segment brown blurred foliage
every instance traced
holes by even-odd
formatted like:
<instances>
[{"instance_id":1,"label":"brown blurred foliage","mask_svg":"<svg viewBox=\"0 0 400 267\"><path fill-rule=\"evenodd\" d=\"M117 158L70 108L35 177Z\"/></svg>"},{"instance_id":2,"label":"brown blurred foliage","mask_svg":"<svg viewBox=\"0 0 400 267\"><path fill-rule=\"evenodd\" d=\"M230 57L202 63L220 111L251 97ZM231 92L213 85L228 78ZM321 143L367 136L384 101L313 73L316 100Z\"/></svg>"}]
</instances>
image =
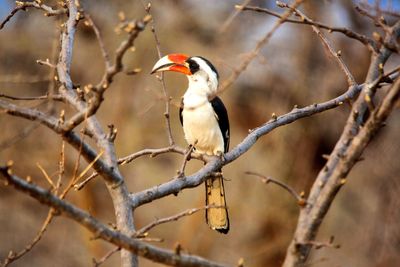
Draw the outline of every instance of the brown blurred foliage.
<instances>
[{"instance_id":1,"label":"brown blurred foliage","mask_svg":"<svg viewBox=\"0 0 400 267\"><path fill-rule=\"evenodd\" d=\"M156 228L150 235L166 239L160 246L170 248L179 242L185 250L217 261L234 263L243 256L246 266L278 266L282 261L297 221L298 206L288 193L273 185L264 185L256 178L245 175L244 171L255 171L285 182L300 192L307 192L324 162L322 155L330 153L342 130L350 108L344 106L277 129L261 139L248 153L224 168L224 175L231 180L225 184L231 219L231 232L225 236L209 230L201 213ZM314 251L309 262L314 266L398 266L400 262L399 196L400 192L399 136L400 130L399 112L397 109L380 135L368 148L363 159L351 172L347 184L339 194L319 232L318 240L328 240L332 234L341 249L324 248ZM226 104L231 120L231 148L241 141L251 129L269 120L272 113L281 114L288 112L294 105L303 106L332 98L348 89L345 78L309 26L284 24L258 57L233 85L221 96ZM238 15L226 31L220 32L221 25L234 10L235 1L153 0L152 10L163 53L177 52L203 56L211 60L218 69L223 80L271 27L276 19L263 14L244 12ZM148 73L158 57L151 30L146 29L136 41L135 50L124 57L124 64L129 69L142 68L141 72L133 77L119 74L105 96L105 100L97 114L103 125L113 124L119 129L116 142L117 154L121 157L144 148L166 146L168 141L164 125L164 104L160 83ZM52 61L58 44L59 22L55 17L44 17L39 10L18 13L0 33L0 92L9 95L28 96L45 95L49 85L49 68L35 63L37 59ZM12 159L19 175L30 175L37 184L47 186L37 162L51 175L56 172L61 145L61 139L44 126L0 113L0 163ZM92 258L103 256L112 246L100 241L92 241L85 230L65 218L56 218L40 243L26 256L12 266L89 266ZM0 260L7 256L9 250L21 250L34 236L46 215L47 209L26 196L0 185ZM141 158L121 168L130 190L136 192L169 180L180 166L181 157L170 153L153 158ZM120 10L129 18L143 17L145 12L141 1L100 1L81 1L99 27L108 51L113 52L125 36L114 33ZM72 71L73 82L82 85L99 82L104 65L94 33L81 22L75 42ZM355 13L351 1L314 1L303 4L303 11L311 17L328 24L347 27L368 35L377 30L371 22ZM146 205L135 211L136 225L142 226L157 218L169 216L188 208L203 206L204 188L200 186ZM106 222L112 223L114 218L111 201L101 179L97 178L80 191L71 193L68 199ZM369 51L359 43L337 34L327 34L336 49L342 51L342 56L359 83L364 80L369 61ZM167 74L166 79L168 91L177 104L186 87L186 79L176 74ZM178 109L173 105L171 118L174 137L181 146L186 146L178 118ZM77 158L76 151L67 147L66 177L70 177ZM102 266L119 266L119 257L114 255ZM203 165L190 160L187 172L192 173ZM51 108L51 103L36 101L26 105ZM388 70L399 64L399 57L395 55L387 65ZM256 5L274 8L272 1L254 1ZM143 267L158 265L140 258Z\"/></svg>"}]
</instances>

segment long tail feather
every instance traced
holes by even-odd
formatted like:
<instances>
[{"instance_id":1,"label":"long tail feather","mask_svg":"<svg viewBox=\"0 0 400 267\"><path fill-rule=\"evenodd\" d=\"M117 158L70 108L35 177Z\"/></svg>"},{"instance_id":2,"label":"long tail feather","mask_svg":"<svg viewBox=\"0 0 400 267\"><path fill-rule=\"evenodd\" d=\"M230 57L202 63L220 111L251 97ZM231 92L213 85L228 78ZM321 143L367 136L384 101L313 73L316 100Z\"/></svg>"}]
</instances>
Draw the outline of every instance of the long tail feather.
<instances>
[{"instance_id":1,"label":"long tail feather","mask_svg":"<svg viewBox=\"0 0 400 267\"><path fill-rule=\"evenodd\" d=\"M229 222L228 211L226 207L226 201L224 189L223 179L222 175L218 177L211 177L207 178L205 183L206 187L206 205L219 206L215 208L210 208L206 210L206 220L210 228L224 234L228 233L229 229Z\"/></svg>"}]
</instances>

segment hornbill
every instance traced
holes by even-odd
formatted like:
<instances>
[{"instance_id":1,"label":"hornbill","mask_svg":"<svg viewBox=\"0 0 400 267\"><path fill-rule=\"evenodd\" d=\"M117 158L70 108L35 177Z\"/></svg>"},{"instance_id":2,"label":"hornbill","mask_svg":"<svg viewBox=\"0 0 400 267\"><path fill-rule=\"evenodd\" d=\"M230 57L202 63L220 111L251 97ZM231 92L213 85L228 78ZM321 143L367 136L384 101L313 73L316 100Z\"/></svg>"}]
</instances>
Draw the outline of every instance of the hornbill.
<instances>
[{"instance_id":1,"label":"hornbill","mask_svg":"<svg viewBox=\"0 0 400 267\"><path fill-rule=\"evenodd\" d=\"M218 85L219 74L211 62L200 56L194 56L190 57L182 54L170 54L160 59L155 65L151 73L166 71L173 71L185 74L189 82L188 88L183 96L182 103L180 110L180 120L183 127L185 138L189 145L194 146L196 152L208 155L221 156L228 151L230 135L228 115L225 107L220 98L216 96ZM206 220L210 228L224 234L228 233L229 229L229 221L227 209L222 175L207 177L205 182L206 188L206 205L217 206L206 210Z\"/></svg>"}]
</instances>

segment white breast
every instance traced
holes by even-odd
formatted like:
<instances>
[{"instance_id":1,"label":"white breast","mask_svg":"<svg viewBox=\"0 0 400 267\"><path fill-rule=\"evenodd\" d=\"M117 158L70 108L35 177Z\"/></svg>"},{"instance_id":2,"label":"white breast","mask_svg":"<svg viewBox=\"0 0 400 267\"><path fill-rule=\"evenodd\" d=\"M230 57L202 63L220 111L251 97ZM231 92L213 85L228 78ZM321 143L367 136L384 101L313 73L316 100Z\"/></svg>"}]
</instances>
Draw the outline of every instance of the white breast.
<instances>
[{"instance_id":1,"label":"white breast","mask_svg":"<svg viewBox=\"0 0 400 267\"><path fill-rule=\"evenodd\" d=\"M217 155L224 152L224 143L222 134L220 130L216 116L210 102L207 100L202 103L198 103L198 105L190 105L188 99L184 99L184 108L182 112L183 120L183 127L185 138L189 144L195 144L196 152L212 155Z\"/></svg>"}]
</instances>

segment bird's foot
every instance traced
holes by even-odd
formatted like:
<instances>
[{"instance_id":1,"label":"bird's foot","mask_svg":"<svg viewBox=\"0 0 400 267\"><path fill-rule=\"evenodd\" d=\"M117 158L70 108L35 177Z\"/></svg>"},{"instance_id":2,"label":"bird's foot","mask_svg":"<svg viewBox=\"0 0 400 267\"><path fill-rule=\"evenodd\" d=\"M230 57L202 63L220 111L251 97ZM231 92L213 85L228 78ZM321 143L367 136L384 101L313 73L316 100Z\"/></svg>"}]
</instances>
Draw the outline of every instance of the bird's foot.
<instances>
[{"instance_id":1,"label":"bird's foot","mask_svg":"<svg viewBox=\"0 0 400 267\"><path fill-rule=\"evenodd\" d=\"M220 158L223 163L225 163L226 160L223 152L219 151L217 151L216 154L216 156Z\"/></svg>"}]
</instances>

